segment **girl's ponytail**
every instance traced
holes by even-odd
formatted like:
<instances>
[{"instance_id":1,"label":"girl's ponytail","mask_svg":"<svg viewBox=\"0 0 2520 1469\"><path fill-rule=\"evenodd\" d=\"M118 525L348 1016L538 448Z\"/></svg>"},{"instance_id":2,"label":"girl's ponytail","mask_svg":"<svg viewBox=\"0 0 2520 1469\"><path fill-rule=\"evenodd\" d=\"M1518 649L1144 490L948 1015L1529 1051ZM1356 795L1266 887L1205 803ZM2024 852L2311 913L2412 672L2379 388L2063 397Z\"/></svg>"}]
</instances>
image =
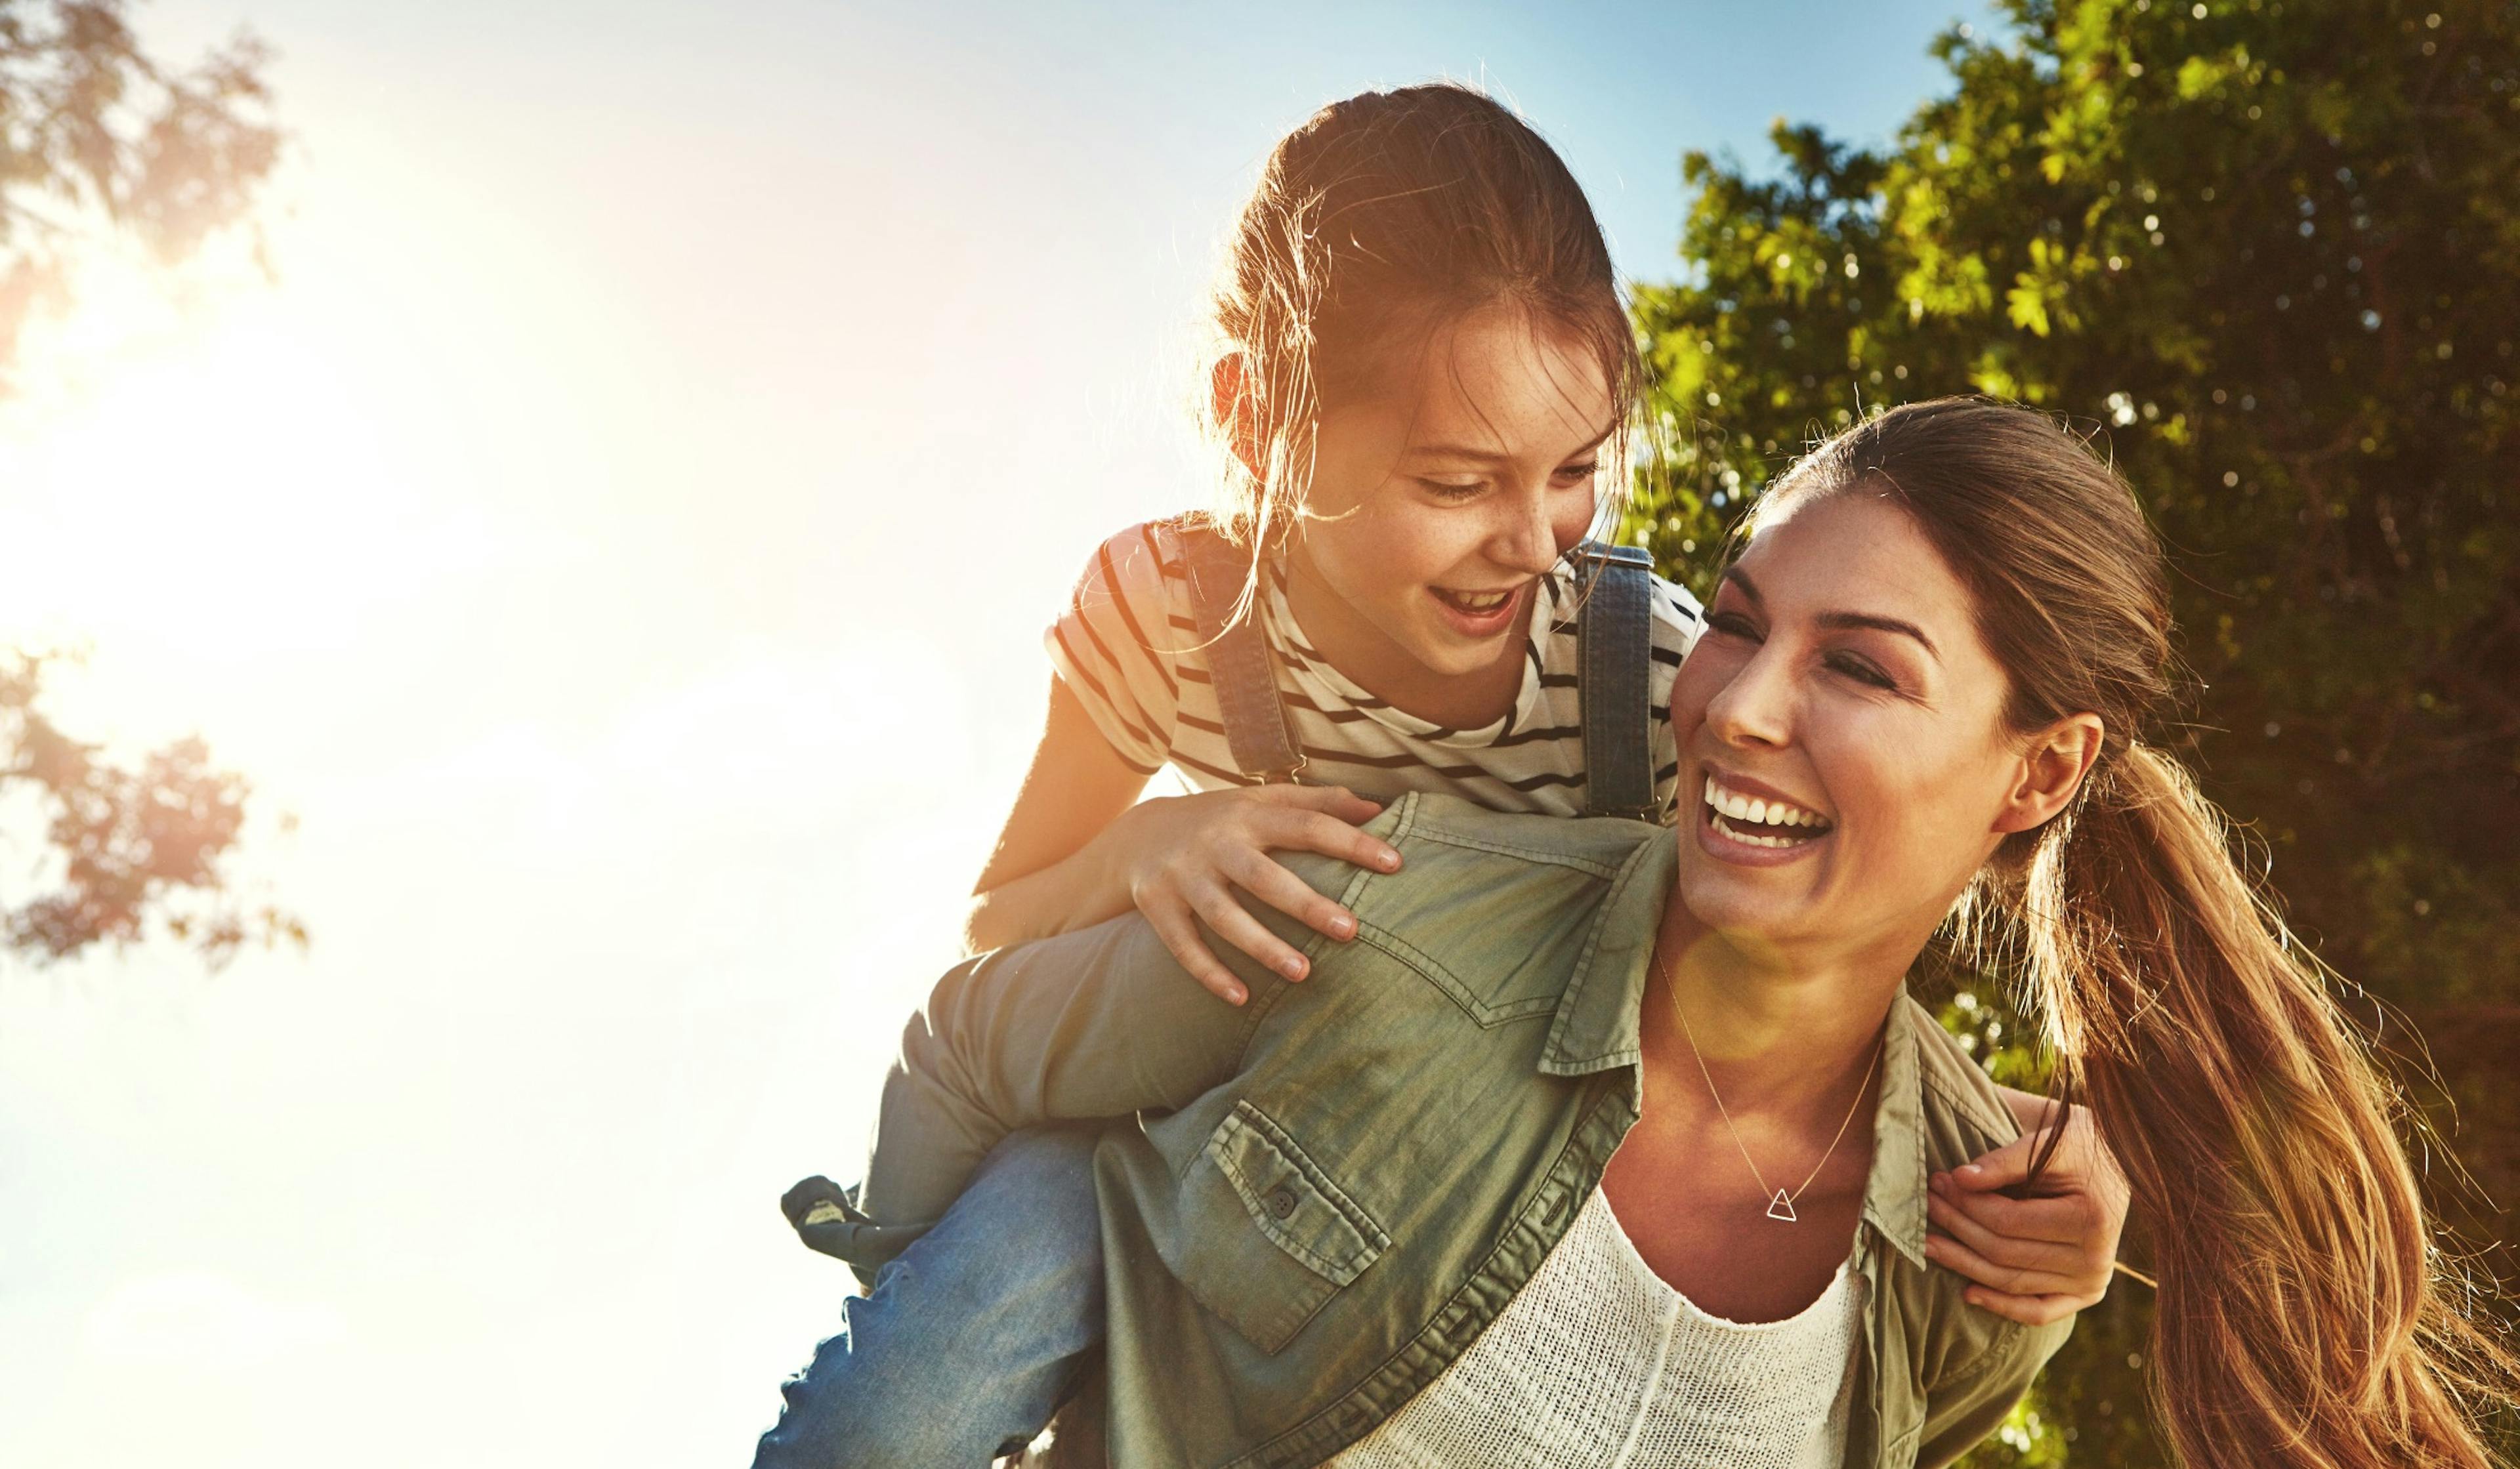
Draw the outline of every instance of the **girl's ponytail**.
<instances>
[{"instance_id":1,"label":"girl's ponytail","mask_svg":"<svg viewBox=\"0 0 2520 1469\"><path fill-rule=\"evenodd\" d=\"M2391 1127L2401 1108L2306 958L2233 860L2224 821L2173 757L2130 742L2097 767L2077 814L2040 834L2016 897L2016 920L2059 1050L2147 1213L2159 1281L2154 1342L2156 1412L2187 1464L2354 1466L2488 1465L2459 1400L2491 1384L2498 1351L2437 1293L2432 1246L2417 1186Z\"/></svg>"},{"instance_id":2,"label":"girl's ponytail","mask_svg":"<svg viewBox=\"0 0 2520 1469\"><path fill-rule=\"evenodd\" d=\"M2225 821L2175 759L2138 739L2173 690L2166 572L2159 547L2128 488L2088 446L2042 414L1981 400L1947 399L1894 408L1824 442L1759 500L1750 525L1812 494L1879 493L1904 507L1972 594L1980 636L2008 675L2007 725L2026 735L2076 712L2099 715L2106 744L2073 808L2042 828L2008 837L1953 916L1959 945L2015 961L2046 1023L2066 1096L2086 1093L2146 1217L2160 1274L2152 1392L2181 1458L2200 1469L2392 1469L2491 1464L2474 1420L2520 1378L2508 1350L2470 1321L2439 1280L2443 1260L2394 1127L2405 1109L2328 993L2326 971L2301 950L2233 858Z\"/></svg>"}]
</instances>

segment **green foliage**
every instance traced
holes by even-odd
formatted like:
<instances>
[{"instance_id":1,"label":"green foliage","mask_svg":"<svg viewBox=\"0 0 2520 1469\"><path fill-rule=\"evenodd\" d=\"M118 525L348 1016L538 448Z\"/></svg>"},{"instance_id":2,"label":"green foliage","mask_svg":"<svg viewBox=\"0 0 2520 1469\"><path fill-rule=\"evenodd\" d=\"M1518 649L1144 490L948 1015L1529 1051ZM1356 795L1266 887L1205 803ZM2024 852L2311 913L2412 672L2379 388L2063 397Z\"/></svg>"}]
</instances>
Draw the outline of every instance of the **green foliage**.
<instances>
[{"instance_id":1,"label":"green foliage","mask_svg":"<svg viewBox=\"0 0 2520 1469\"><path fill-rule=\"evenodd\" d=\"M157 931L189 945L215 966L247 944L306 943L302 922L268 903L246 904L232 889L222 866L243 828L248 786L239 776L213 769L200 739L180 739L132 763L120 763L60 730L40 709L44 657L0 653L0 796L12 813L30 808L42 812L46 848L31 896L0 891L0 948L43 961L68 957L101 942L128 945Z\"/></svg>"},{"instance_id":2,"label":"green foliage","mask_svg":"<svg viewBox=\"0 0 2520 1469\"><path fill-rule=\"evenodd\" d=\"M1775 175L1691 154L1682 284L1641 289L1636 313L1657 375L1658 454L1642 468L1627 532L1703 588L1744 505L1807 444L1871 407L1957 392L1988 392L2065 414L2092 433L2137 489L2172 550L2194 699L2182 725L2154 734L2179 749L2240 821L2301 932L2368 995L2347 997L2398 1056L2468 1167L2498 1199L2520 1194L2520 1116L2491 1072L2520 1046L2520 5L2505 0L2006 0L2001 35L1957 28L1934 43L1954 81L1875 156L1779 122ZM2011 1437L1978 1451L1984 1464L2158 1464L2129 1355L2142 1352L2142 1290L2129 1286L2086 1320ZM1995 1067L2035 1071L1998 986L1979 984L1955 1028L2008 1025L1978 1052ZM2504 1220L2448 1188L2443 1207L2473 1235L2508 1240ZM2439 1084L2427 1081L2404 1020L2430 1043Z\"/></svg>"},{"instance_id":3,"label":"green foliage","mask_svg":"<svg viewBox=\"0 0 2520 1469\"><path fill-rule=\"evenodd\" d=\"M0 0L0 388L31 312L65 305L78 260L128 240L162 264L180 263L221 232L250 227L250 204L279 157L281 136L266 118L265 50L248 36L180 71L146 56L125 22L123 0Z\"/></svg>"}]
</instances>

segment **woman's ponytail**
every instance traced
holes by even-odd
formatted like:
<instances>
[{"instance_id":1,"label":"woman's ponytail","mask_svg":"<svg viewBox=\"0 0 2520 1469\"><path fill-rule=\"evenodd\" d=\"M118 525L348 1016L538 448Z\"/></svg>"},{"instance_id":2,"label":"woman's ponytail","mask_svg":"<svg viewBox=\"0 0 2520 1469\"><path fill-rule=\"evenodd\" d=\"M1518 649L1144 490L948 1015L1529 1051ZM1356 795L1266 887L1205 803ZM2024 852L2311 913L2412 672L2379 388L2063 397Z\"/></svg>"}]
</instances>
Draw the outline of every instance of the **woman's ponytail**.
<instances>
[{"instance_id":1,"label":"woman's ponytail","mask_svg":"<svg viewBox=\"0 0 2520 1469\"><path fill-rule=\"evenodd\" d=\"M2026 735L2077 712L2100 716L2105 749L2068 814L2005 841L1953 917L1958 940L2021 972L2048 1030L2065 1094L2086 1094L2147 1220L2159 1274L2152 1394L2181 1458L2200 1469L2396 1469L2491 1464L2474 1423L2520 1379L2509 1351L2461 1313L2395 1128L2406 1110L2327 990L2327 972L2300 948L2234 859L2226 823L2173 757L2139 739L2174 689L2166 574L2160 549L2130 490L2090 447L2044 415L1983 400L1948 399L1894 408L1824 442L1759 500L1751 525L1811 494L1878 493L1902 505L1973 595L1979 633L2008 677L2007 725Z\"/></svg>"},{"instance_id":2,"label":"woman's ponytail","mask_svg":"<svg viewBox=\"0 0 2520 1469\"><path fill-rule=\"evenodd\" d=\"M2308 960L2234 862L2224 821L2173 757L2130 742L2097 767L2078 812L2040 834L2016 898L2019 931L2062 1058L2148 1215L2160 1294L2155 1319L2155 1409L2185 1463L2320 1466L2488 1465L2458 1399L2491 1383L2498 1352L2439 1295L2421 1196L2391 1127L2401 1108Z\"/></svg>"}]
</instances>

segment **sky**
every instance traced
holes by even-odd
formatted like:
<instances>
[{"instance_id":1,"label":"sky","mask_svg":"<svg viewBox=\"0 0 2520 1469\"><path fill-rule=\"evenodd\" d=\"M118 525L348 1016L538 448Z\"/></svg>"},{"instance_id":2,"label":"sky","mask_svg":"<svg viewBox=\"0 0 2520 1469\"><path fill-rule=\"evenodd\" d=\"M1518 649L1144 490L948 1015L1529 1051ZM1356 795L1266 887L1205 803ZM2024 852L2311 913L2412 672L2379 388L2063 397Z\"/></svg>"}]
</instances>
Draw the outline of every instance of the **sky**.
<instances>
[{"instance_id":1,"label":"sky","mask_svg":"<svg viewBox=\"0 0 2520 1469\"><path fill-rule=\"evenodd\" d=\"M84 649L54 690L57 719L124 752L196 732L254 784L257 820L235 872L306 917L310 950L249 955L218 973L158 945L44 968L0 961L0 1464L188 1467L738 1463L852 1284L844 1269L796 1245L774 1202L795 1177L854 1170L898 1023L955 953L955 918L1035 737L1048 677L1038 634L1102 535L1201 502L1212 479L1189 426L1199 305L1219 239L1274 138L1323 102L1438 75L1479 81L1524 110L1587 186L1628 277L1674 275L1684 149L1727 150L1756 164L1779 114L1877 143L1944 80L1924 47L1974 0L1626 6L739 4L161 0L135 13L148 48L185 58L248 25L268 42L290 157L263 209L271 278L218 263L175 285L101 269L75 312L38 339L0 417L0 645ZM0 808L0 896L42 876L24 811Z\"/></svg>"}]
</instances>

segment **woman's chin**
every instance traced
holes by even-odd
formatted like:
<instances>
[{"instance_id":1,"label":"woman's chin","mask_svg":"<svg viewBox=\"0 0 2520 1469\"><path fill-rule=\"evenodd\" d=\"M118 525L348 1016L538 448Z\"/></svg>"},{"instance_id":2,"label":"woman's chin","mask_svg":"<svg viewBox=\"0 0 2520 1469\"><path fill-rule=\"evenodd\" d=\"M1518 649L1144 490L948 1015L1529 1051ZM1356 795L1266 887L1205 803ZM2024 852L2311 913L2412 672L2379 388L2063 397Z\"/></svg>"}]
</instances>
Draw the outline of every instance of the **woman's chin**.
<instances>
[{"instance_id":1,"label":"woman's chin","mask_svg":"<svg viewBox=\"0 0 2520 1469\"><path fill-rule=\"evenodd\" d=\"M1688 850L1685 839L1674 891L1698 925L1727 938L1763 943L1781 942L1814 927L1808 885L1773 868L1740 868Z\"/></svg>"}]
</instances>

